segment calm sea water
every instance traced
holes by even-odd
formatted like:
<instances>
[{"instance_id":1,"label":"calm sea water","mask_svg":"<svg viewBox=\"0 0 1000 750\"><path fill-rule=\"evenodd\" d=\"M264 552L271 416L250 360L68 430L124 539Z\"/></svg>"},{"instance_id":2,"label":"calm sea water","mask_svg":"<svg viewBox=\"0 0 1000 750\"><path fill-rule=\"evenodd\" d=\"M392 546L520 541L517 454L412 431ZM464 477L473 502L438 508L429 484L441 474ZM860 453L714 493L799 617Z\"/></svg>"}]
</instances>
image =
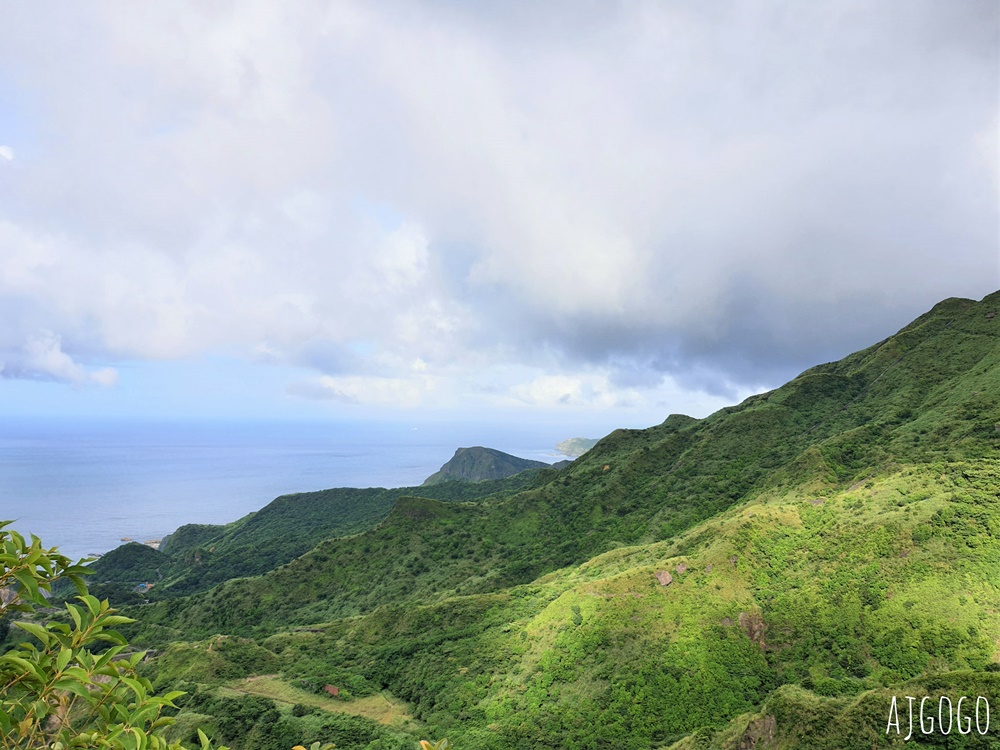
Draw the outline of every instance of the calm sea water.
<instances>
[{"instance_id":1,"label":"calm sea water","mask_svg":"<svg viewBox=\"0 0 1000 750\"><path fill-rule=\"evenodd\" d=\"M487 427L469 424L303 423L79 423L32 420L0 422L0 520L14 519L17 531L39 535L46 546L57 546L71 558L105 552L119 545L123 536L141 541L163 537L184 523L227 523L262 507L278 495L340 486L387 487L418 485L452 456L458 446L485 445L523 457L550 462L559 459L552 446L566 434L545 434L513 426Z\"/></svg>"}]
</instances>

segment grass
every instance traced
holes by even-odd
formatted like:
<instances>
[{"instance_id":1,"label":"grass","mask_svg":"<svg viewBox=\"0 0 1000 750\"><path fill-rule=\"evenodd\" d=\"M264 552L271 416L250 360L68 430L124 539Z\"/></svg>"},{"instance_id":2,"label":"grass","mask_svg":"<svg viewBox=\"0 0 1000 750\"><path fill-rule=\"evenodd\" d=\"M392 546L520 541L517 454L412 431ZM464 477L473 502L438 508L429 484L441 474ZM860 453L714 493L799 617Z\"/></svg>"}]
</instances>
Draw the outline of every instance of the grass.
<instances>
[{"instance_id":1,"label":"grass","mask_svg":"<svg viewBox=\"0 0 1000 750\"><path fill-rule=\"evenodd\" d=\"M994 537L1000 466L982 460L905 468L829 492L818 505L811 480L803 488L777 487L670 540L620 548L503 593L450 598L432 605L386 607L367 616L269 638L265 643L293 677L297 665L326 660L356 671L412 703L414 712L434 731L473 748L539 747L556 736L563 747L589 747L627 735L626 747L651 747L702 726L721 727L732 717L752 711L781 684L800 684L819 697L853 696L924 675L971 668L976 674L998 660L1000 593L995 573L1000 563L1000 543ZM750 639L740 616L761 618L760 644ZM675 580L665 588L654 580L657 570L670 570Z\"/></svg>"},{"instance_id":2,"label":"grass","mask_svg":"<svg viewBox=\"0 0 1000 750\"><path fill-rule=\"evenodd\" d=\"M374 695L347 701L317 695L295 687L282 680L279 675L260 675L229 682L220 688L220 694L224 695L229 691L235 693L258 696L270 699L277 703L289 705L300 704L317 708L329 712L363 717L384 725L398 726L413 722L413 718L408 712L408 706L384 692Z\"/></svg>"}]
</instances>

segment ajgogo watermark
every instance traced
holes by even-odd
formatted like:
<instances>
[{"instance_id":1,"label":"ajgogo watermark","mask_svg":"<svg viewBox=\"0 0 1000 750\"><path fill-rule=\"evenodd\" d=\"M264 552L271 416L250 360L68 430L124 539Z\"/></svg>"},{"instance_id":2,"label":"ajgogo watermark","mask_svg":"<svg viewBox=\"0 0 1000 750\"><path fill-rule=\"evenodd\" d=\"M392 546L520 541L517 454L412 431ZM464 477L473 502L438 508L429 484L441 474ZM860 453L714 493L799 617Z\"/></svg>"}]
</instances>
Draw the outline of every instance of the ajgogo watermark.
<instances>
[{"instance_id":1,"label":"ajgogo watermark","mask_svg":"<svg viewBox=\"0 0 1000 750\"><path fill-rule=\"evenodd\" d=\"M916 718L914 714L914 706L918 698L913 696L903 696L908 704L908 731L903 740L907 741L913 736L915 731L923 735L935 734L948 735L955 729L959 734L968 735L974 731L982 736L988 733L990 722L990 702L985 696L978 696L974 699L968 696L961 696L954 705L949 696L940 696L935 703L935 699L929 696L920 697ZM887 736L894 730L897 735L901 735L902 731L897 697L893 694L891 703L886 731ZM919 719L919 723L915 724L914 718Z\"/></svg>"}]
</instances>

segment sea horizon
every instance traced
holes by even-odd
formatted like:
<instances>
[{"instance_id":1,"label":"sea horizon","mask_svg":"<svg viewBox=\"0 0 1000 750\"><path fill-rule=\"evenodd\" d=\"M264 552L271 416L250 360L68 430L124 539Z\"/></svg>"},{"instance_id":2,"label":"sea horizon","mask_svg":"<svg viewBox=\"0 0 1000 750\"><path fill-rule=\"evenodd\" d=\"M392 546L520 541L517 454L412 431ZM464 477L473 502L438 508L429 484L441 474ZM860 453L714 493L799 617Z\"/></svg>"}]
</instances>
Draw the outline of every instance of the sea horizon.
<instances>
[{"instance_id":1,"label":"sea horizon","mask_svg":"<svg viewBox=\"0 0 1000 750\"><path fill-rule=\"evenodd\" d=\"M557 441L575 436L547 425L485 424L469 422L318 421L246 420L25 418L9 418L0 423L0 520L13 520L12 528L25 535L32 534L73 559L103 554L123 543L123 537L139 542L161 539L188 523L224 524L261 509L278 496L338 487L392 487L417 486L449 460L457 448L480 445L549 464L566 457L554 450Z\"/></svg>"}]
</instances>

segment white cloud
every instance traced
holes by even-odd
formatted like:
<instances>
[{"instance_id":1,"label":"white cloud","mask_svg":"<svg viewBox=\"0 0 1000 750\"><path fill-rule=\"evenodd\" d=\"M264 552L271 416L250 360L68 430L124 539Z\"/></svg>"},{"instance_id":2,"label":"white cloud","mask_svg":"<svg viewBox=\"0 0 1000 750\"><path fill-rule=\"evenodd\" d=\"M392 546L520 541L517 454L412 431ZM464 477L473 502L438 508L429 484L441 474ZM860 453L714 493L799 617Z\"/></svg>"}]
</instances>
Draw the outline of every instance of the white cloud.
<instances>
[{"instance_id":1,"label":"white cloud","mask_svg":"<svg viewBox=\"0 0 1000 750\"><path fill-rule=\"evenodd\" d=\"M118 372L113 368L104 368L90 372L88 375L89 380L94 383L106 387L112 387L118 384L119 378Z\"/></svg>"},{"instance_id":2,"label":"white cloud","mask_svg":"<svg viewBox=\"0 0 1000 750\"><path fill-rule=\"evenodd\" d=\"M223 350L254 361L300 365L316 372L289 390L361 403L440 404L490 390L508 403L612 405L703 398L702 387L734 394L878 339L943 296L984 294L996 287L996 49L980 17L998 12L989 5L819 2L781 5L640 3L589 7L557 2L500 11L482 4L300 3L290 9L254 0L125 10L97 5L59 11L12 10L0 35L0 68L25 89L7 104L15 119L43 118L29 168L20 166L0 188L0 351L16 352L40 330L52 331L57 348L35 352L51 377L70 382L112 380L77 362L190 357Z\"/></svg>"},{"instance_id":3,"label":"white cloud","mask_svg":"<svg viewBox=\"0 0 1000 750\"><path fill-rule=\"evenodd\" d=\"M597 406L614 406L615 396L607 387L606 379L585 381L581 378L562 375L543 375L536 378L530 382L518 385L512 389L512 395L527 404L545 407L590 405Z\"/></svg>"},{"instance_id":4,"label":"white cloud","mask_svg":"<svg viewBox=\"0 0 1000 750\"><path fill-rule=\"evenodd\" d=\"M414 286L424 281L428 258L428 241L421 227L409 222L383 238L375 251L373 269L379 276L375 282L378 292L393 291L401 287Z\"/></svg>"},{"instance_id":5,"label":"white cloud","mask_svg":"<svg viewBox=\"0 0 1000 750\"><path fill-rule=\"evenodd\" d=\"M7 161L11 161L14 157L14 153L11 147L7 146L0 146L0 158Z\"/></svg>"},{"instance_id":6,"label":"white cloud","mask_svg":"<svg viewBox=\"0 0 1000 750\"><path fill-rule=\"evenodd\" d=\"M55 379L73 383L80 383L87 379L83 369L61 350L61 343L58 337L50 332L46 332L38 337L28 341L24 348L25 357L23 363L24 367L32 372L51 377Z\"/></svg>"},{"instance_id":7,"label":"white cloud","mask_svg":"<svg viewBox=\"0 0 1000 750\"><path fill-rule=\"evenodd\" d=\"M73 360L62 348L60 337L50 331L44 331L28 339L19 350L7 355L6 361L0 362L0 375L7 377L14 377L49 380L67 383L77 386L92 384L108 387L116 385L118 381L118 372L112 368L88 370Z\"/></svg>"},{"instance_id":8,"label":"white cloud","mask_svg":"<svg viewBox=\"0 0 1000 750\"><path fill-rule=\"evenodd\" d=\"M318 400L333 400L349 403L410 409L426 406L437 406L441 403L438 379L426 374L408 378L348 376L341 377L323 376L315 380L297 382L288 387L289 395Z\"/></svg>"}]
</instances>

